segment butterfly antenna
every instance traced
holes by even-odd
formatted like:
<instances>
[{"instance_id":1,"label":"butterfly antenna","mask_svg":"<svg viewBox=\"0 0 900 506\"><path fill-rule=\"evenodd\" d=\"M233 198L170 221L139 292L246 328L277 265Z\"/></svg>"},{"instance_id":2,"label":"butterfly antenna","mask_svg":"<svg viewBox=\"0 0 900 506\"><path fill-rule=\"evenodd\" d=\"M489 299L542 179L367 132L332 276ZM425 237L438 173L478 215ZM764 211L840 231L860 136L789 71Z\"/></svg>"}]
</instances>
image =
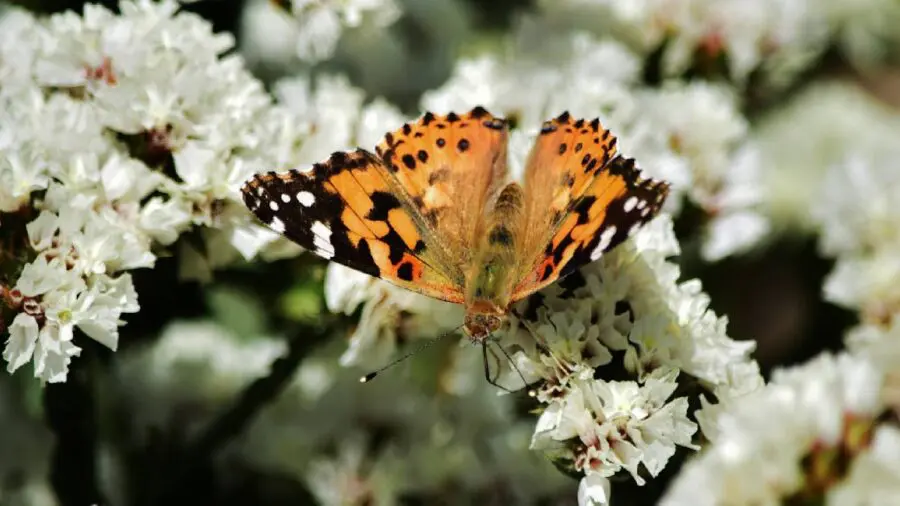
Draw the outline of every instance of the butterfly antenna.
<instances>
[{"instance_id":1,"label":"butterfly antenna","mask_svg":"<svg viewBox=\"0 0 900 506\"><path fill-rule=\"evenodd\" d=\"M394 366L419 353L448 336L455 333L461 329L464 325L461 325L443 334L424 342L414 349L384 366L376 370L365 375L360 378L360 383L366 383L372 380L380 373Z\"/></svg>"}]
</instances>

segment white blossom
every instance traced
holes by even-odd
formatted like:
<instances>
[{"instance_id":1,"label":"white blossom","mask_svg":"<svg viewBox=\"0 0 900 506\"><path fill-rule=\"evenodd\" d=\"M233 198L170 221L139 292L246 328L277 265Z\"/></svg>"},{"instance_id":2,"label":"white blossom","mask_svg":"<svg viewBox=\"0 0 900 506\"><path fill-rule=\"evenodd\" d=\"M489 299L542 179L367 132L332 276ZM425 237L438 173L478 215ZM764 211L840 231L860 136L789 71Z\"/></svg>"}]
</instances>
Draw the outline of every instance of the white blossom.
<instances>
[{"instance_id":1,"label":"white blossom","mask_svg":"<svg viewBox=\"0 0 900 506\"><path fill-rule=\"evenodd\" d=\"M767 387L736 400L717 417L713 440L702 454L686 465L661 503L668 506L681 504L712 505L726 501L730 504L780 504L802 491L804 486L817 487L819 482L805 477L804 459L815 459L818 452L844 445L850 453L851 476L824 490L810 490L823 494L824 504L880 504L861 500L893 488L896 481L888 475L871 475L871 479L880 483L870 488L862 484L866 478L856 475L856 466L882 466L878 459L892 448L895 428L887 426L874 429L877 435L869 445L854 438L871 426L885 408L883 392L886 370L859 356L825 354L804 365L776 371ZM889 461L883 461L889 474L898 471ZM823 453L824 464L829 462L827 454Z\"/></svg>"},{"instance_id":2,"label":"white blossom","mask_svg":"<svg viewBox=\"0 0 900 506\"><path fill-rule=\"evenodd\" d=\"M295 0L290 3L290 12L285 14L292 16L295 23L294 30L284 30L283 35L289 40L294 40L296 56L305 61L316 62L326 59L332 55L345 28L357 28L367 21L376 27L382 28L390 26L400 15L399 7L394 0ZM258 7L254 13L258 20L265 20L269 22L265 26L265 34L270 36L269 27L273 17L262 15L262 9ZM251 23L248 28L262 30Z\"/></svg>"}]
</instances>

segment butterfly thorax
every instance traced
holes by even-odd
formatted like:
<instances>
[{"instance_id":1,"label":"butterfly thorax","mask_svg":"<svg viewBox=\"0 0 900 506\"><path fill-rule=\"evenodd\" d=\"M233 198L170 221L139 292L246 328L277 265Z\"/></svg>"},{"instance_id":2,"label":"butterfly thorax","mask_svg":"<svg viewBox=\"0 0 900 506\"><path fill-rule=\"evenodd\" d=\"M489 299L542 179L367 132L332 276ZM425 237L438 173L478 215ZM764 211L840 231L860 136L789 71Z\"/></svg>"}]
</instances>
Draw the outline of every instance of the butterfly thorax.
<instances>
[{"instance_id":1,"label":"butterfly thorax","mask_svg":"<svg viewBox=\"0 0 900 506\"><path fill-rule=\"evenodd\" d=\"M468 273L466 284L466 314L464 328L467 334L474 340L481 341L499 329L505 320L515 279L515 272L517 256L516 243L523 214L523 192L518 184L512 183L503 188L486 217L484 231L472 264L473 270Z\"/></svg>"}]
</instances>

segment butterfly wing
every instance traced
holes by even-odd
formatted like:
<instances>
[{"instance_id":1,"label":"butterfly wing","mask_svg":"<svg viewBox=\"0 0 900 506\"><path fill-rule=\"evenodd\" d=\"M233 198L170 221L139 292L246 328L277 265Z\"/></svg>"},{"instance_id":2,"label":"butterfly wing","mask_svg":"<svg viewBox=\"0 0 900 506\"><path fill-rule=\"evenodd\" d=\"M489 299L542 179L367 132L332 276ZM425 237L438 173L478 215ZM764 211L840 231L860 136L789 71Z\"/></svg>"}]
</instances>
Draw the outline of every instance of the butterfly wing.
<instances>
[{"instance_id":1,"label":"butterfly wing","mask_svg":"<svg viewBox=\"0 0 900 506\"><path fill-rule=\"evenodd\" d=\"M508 125L505 120L494 116L482 107L477 107L462 115L451 112L446 115L438 115L428 112L416 122L403 125L400 129L386 135L376 150L390 169L397 192L404 195L424 221L423 227L433 230L433 236L440 238L440 244L435 243L436 255L444 263L455 266L455 273L463 283L466 270L478 245L478 239L483 232L485 211L491 198L498 192L506 175Z\"/></svg>"},{"instance_id":2,"label":"butterfly wing","mask_svg":"<svg viewBox=\"0 0 900 506\"><path fill-rule=\"evenodd\" d=\"M254 176L242 188L243 199L248 208L266 225L320 256L411 290L439 299L458 303L463 300L462 285L429 249L434 240L418 222L422 221L395 190L390 171L378 157L367 151L359 149L348 153L335 152L328 160L314 165L311 171L268 172Z\"/></svg>"},{"instance_id":3,"label":"butterfly wing","mask_svg":"<svg viewBox=\"0 0 900 506\"><path fill-rule=\"evenodd\" d=\"M525 199L526 205L522 264L517 267L517 276L520 281L513 290L512 301L519 300L598 258L621 242L657 214L668 194L668 183L642 178L634 160L616 155L616 138L598 121L574 120L567 112L552 120L545 122L528 159L525 176Z\"/></svg>"}]
</instances>

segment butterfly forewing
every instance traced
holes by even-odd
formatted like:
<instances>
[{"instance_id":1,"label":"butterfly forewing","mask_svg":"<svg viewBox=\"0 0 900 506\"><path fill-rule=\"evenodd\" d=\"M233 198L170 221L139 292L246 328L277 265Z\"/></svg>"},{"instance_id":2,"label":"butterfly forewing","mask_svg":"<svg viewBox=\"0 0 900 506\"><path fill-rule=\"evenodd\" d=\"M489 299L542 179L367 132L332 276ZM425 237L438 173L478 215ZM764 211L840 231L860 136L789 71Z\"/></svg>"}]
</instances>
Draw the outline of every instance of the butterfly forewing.
<instances>
[{"instance_id":1,"label":"butterfly forewing","mask_svg":"<svg viewBox=\"0 0 900 506\"><path fill-rule=\"evenodd\" d=\"M458 115L452 112L445 115L425 114L416 122L406 124L394 132L387 134L376 150L390 169L395 183L424 220L424 225L439 242L433 248L440 248L441 263L447 264L448 271L453 271L457 281L463 282L484 227L483 221L489 201L499 190L506 176L506 150L508 129L506 121L492 115L482 107L476 107L467 113Z\"/></svg>"},{"instance_id":2,"label":"butterfly forewing","mask_svg":"<svg viewBox=\"0 0 900 506\"><path fill-rule=\"evenodd\" d=\"M462 286L452 280L429 251L432 238L416 223L422 219L414 216L391 185L389 170L375 154L360 149L349 153L335 153L326 161L314 165L311 171L270 172L256 175L245 184L242 191L245 204L266 225L320 256L373 276L379 277L405 288L436 298L453 302L462 302Z\"/></svg>"},{"instance_id":3,"label":"butterfly forewing","mask_svg":"<svg viewBox=\"0 0 900 506\"><path fill-rule=\"evenodd\" d=\"M526 238L522 247L523 255L517 269L519 282L513 291L512 300L519 300L594 260L617 245L656 215L668 194L668 185L662 182L642 178L632 159L616 155L616 138L596 120L575 120L566 113L544 124L526 165Z\"/></svg>"}]
</instances>

